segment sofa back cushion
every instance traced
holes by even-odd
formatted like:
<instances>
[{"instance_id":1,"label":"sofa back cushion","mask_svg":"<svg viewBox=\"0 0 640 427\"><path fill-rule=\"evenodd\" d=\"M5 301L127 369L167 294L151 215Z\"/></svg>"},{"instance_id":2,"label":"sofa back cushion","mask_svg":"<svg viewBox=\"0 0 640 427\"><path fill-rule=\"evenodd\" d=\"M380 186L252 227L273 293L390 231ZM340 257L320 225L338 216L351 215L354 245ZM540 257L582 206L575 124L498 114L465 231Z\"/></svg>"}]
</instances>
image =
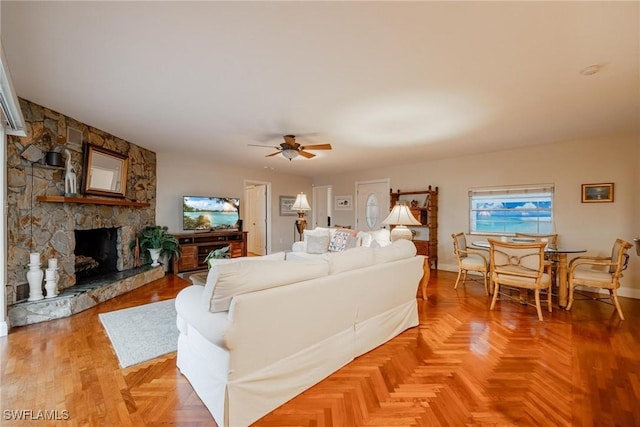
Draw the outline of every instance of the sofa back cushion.
<instances>
[{"instance_id":1,"label":"sofa back cushion","mask_svg":"<svg viewBox=\"0 0 640 427\"><path fill-rule=\"evenodd\" d=\"M212 291L209 308L210 312L228 311L233 296L280 286L287 285L328 275L328 263L305 263L301 262L273 261L252 262L246 259L238 262L219 265L211 268L217 270L213 273L212 282L214 278L216 283L212 283Z\"/></svg>"},{"instance_id":2,"label":"sofa back cushion","mask_svg":"<svg viewBox=\"0 0 640 427\"><path fill-rule=\"evenodd\" d=\"M210 266L203 292L203 301L207 310L210 310L210 304L217 279L218 273L218 269L214 267L226 264L236 263L241 261L254 262L259 262L279 260L285 260L286 252L278 252L272 254L255 257L239 257L235 258L213 259L209 260L209 266Z\"/></svg>"},{"instance_id":3,"label":"sofa back cushion","mask_svg":"<svg viewBox=\"0 0 640 427\"><path fill-rule=\"evenodd\" d=\"M367 267L373 265L375 261L373 249L365 247L358 247L340 252L330 253L327 257L329 261L329 274L338 274L342 272Z\"/></svg>"},{"instance_id":4,"label":"sofa back cushion","mask_svg":"<svg viewBox=\"0 0 640 427\"><path fill-rule=\"evenodd\" d=\"M417 252L416 246L412 241L404 239L399 239L387 246L372 248L374 255L376 264L378 264L395 261L400 259L409 258L415 256Z\"/></svg>"}]
</instances>

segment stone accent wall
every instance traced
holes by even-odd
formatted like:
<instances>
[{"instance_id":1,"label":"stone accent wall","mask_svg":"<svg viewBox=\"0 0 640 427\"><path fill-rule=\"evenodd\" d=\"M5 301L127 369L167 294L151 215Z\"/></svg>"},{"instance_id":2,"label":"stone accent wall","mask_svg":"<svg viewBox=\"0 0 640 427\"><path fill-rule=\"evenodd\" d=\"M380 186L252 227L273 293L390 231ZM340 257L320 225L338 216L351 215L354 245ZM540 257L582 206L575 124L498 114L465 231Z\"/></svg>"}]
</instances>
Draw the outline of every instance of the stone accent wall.
<instances>
[{"instance_id":1,"label":"stone accent wall","mask_svg":"<svg viewBox=\"0 0 640 427\"><path fill-rule=\"evenodd\" d=\"M50 257L58 258L60 278L58 288L63 289L75 285L75 229L83 230L106 227L119 227L118 239L122 253L117 267L120 271L133 268L133 255L129 249L129 243L140 228L155 223L156 181L156 157L155 153L59 113L20 98L20 103L26 123L27 137L8 136L7 149L8 256L7 304L16 303L16 288L27 283L26 274L30 252L39 252L44 266ZM44 152L53 151L64 153L64 148L70 151L78 182L78 194L81 190L83 169L83 148L81 144L67 144L67 129L68 125L82 132L83 140L129 156L126 199L150 203L150 207L144 208L88 204L39 202L36 198L43 195L64 195L64 169L45 165L43 160L34 162L28 149L32 144Z\"/></svg>"}]
</instances>

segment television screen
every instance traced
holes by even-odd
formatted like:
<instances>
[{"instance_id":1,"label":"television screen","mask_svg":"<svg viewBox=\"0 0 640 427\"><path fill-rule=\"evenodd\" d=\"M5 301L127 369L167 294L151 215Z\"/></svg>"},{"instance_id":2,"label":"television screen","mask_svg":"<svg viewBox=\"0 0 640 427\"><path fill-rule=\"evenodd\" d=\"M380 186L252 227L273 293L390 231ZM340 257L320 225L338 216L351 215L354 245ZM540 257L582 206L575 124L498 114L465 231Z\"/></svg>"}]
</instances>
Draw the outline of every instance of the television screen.
<instances>
[{"instance_id":1,"label":"television screen","mask_svg":"<svg viewBox=\"0 0 640 427\"><path fill-rule=\"evenodd\" d=\"M239 198L212 197L196 196L183 196L183 230L233 229L237 227L239 216Z\"/></svg>"}]
</instances>

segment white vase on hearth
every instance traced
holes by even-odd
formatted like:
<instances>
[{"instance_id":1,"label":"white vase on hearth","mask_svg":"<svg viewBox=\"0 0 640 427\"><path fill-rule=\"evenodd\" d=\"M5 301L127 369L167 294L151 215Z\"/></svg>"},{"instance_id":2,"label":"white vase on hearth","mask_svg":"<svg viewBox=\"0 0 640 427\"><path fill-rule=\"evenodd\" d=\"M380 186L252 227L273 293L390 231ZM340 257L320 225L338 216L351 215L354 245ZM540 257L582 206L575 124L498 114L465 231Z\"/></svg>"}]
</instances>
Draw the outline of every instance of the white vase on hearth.
<instances>
[{"instance_id":1,"label":"white vase on hearth","mask_svg":"<svg viewBox=\"0 0 640 427\"><path fill-rule=\"evenodd\" d=\"M156 267L160 265L160 263L158 262L160 255L161 249L157 249L151 248L152 249L148 249L152 260L152 264L151 265L152 267Z\"/></svg>"},{"instance_id":2,"label":"white vase on hearth","mask_svg":"<svg viewBox=\"0 0 640 427\"><path fill-rule=\"evenodd\" d=\"M37 263L28 265L29 269L26 275L29 286L29 296L28 301L37 301L43 299L44 297L42 290L42 286L44 275L44 271L40 268L41 264L39 262Z\"/></svg>"}]
</instances>

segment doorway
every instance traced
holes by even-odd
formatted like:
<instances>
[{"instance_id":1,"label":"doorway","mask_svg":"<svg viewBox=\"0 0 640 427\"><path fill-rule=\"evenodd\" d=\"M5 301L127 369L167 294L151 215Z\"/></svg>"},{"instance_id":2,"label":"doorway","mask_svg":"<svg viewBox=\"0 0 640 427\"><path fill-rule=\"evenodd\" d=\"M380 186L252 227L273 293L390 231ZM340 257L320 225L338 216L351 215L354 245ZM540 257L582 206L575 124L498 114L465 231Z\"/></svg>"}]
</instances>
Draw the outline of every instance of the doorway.
<instances>
[{"instance_id":1,"label":"doorway","mask_svg":"<svg viewBox=\"0 0 640 427\"><path fill-rule=\"evenodd\" d=\"M271 183L259 181L245 181L245 206L243 226L243 231L247 231L247 252L251 255L256 255L261 256L269 253L271 246L271 235L270 228L271 220L270 216L271 206Z\"/></svg>"},{"instance_id":2,"label":"doorway","mask_svg":"<svg viewBox=\"0 0 640 427\"><path fill-rule=\"evenodd\" d=\"M312 222L313 228L320 227L332 227L332 205L331 201L332 195L332 185L327 186L318 186L313 188L313 205L314 207L312 217Z\"/></svg>"},{"instance_id":3,"label":"doorway","mask_svg":"<svg viewBox=\"0 0 640 427\"><path fill-rule=\"evenodd\" d=\"M390 204L390 179L375 180L356 182L356 229L364 231L386 228L381 222L388 216Z\"/></svg>"}]
</instances>

